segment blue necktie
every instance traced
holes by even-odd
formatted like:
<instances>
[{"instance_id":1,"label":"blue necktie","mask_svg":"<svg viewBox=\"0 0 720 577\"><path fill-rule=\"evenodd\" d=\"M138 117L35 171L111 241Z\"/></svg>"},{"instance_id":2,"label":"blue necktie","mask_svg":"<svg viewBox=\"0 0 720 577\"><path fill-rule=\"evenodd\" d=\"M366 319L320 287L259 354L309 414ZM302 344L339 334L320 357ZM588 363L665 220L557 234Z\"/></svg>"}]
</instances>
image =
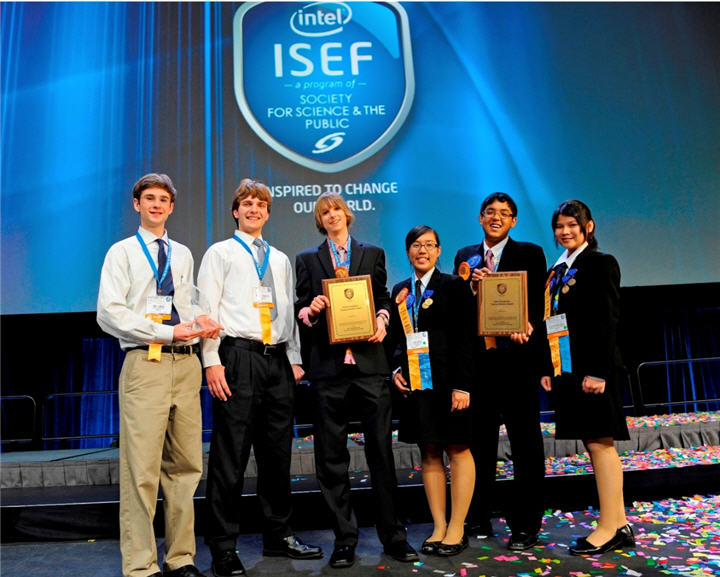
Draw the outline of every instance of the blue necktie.
<instances>
[{"instance_id":1,"label":"blue necktie","mask_svg":"<svg viewBox=\"0 0 720 577\"><path fill-rule=\"evenodd\" d=\"M174 286L172 272L169 268L168 272L159 288L159 293L163 295L174 295ZM167 257L165 249L165 244L163 239L157 239L158 247L158 272L161 276L165 268L167 261ZM173 303L171 314L171 318L163 321L163 324L172 325L179 324L180 322L179 316Z\"/></svg>"}]
</instances>

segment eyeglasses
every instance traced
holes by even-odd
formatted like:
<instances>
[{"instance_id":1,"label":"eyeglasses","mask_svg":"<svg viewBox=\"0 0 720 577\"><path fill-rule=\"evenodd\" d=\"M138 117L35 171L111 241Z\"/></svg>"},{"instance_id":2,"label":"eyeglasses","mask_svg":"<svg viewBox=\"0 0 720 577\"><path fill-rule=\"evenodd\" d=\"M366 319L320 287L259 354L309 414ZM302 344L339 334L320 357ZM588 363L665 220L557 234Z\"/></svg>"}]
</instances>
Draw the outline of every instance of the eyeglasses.
<instances>
[{"instance_id":1,"label":"eyeglasses","mask_svg":"<svg viewBox=\"0 0 720 577\"><path fill-rule=\"evenodd\" d=\"M484 211L483 214L484 216L492 218L492 217L497 216L504 220L515 216L510 212L505 210L497 211L495 209L489 208Z\"/></svg>"},{"instance_id":2,"label":"eyeglasses","mask_svg":"<svg viewBox=\"0 0 720 577\"><path fill-rule=\"evenodd\" d=\"M434 242L428 242L424 243L414 242L409 247L415 251L419 251L424 248L427 251L429 251L437 249L439 245Z\"/></svg>"}]
</instances>

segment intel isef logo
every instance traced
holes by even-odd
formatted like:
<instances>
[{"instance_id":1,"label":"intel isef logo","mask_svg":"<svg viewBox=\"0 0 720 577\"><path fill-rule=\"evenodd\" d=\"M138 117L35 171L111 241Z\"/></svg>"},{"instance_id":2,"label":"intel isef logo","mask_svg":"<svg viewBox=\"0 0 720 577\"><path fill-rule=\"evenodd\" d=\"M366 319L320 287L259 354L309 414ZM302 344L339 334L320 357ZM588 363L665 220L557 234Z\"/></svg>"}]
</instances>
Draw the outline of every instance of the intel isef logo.
<instances>
[{"instance_id":1,"label":"intel isef logo","mask_svg":"<svg viewBox=\"0 0 720 577\"><path fill-rule=\"evenodd\" d=\"M414 95L414 77L407 15L400 5L386 2L261 2L242 5L234 16L234 79L236 98L243 115L252 128L270 147L291 160L310 169L329 173L344 170L368 158L390 141L407 117Z\"/></svg>"}]
</instances>

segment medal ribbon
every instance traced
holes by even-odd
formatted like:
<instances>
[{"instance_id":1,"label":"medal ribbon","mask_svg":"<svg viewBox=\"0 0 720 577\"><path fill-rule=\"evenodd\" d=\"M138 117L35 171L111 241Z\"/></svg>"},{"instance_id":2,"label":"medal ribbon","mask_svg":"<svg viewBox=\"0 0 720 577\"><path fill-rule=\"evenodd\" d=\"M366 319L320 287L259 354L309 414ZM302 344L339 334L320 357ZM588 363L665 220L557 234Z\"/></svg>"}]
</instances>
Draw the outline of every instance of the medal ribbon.
<instances>
[{"instance_id":1,"label":"medal ribbon","mask_svg":"<svg viewBox=\"0 0 720 577\"><path fill-rule=\"evenodd\" d=\"M137 230L136 237L150 265L157 283L156 288L158 292L170 269L172 246L170 242L168 242L167 260L161 276L147 246L139 232ZM147 359L150 361L161 361L162 344L158 343L151 343L148 347L148 352ZM154 322L161 323L172 316L152 314L145 317L150 319Z\"/></svg>"},{"instance_id":2,"label":"medal ribbon","mask_svg":"<svg viewBox=\"0 0 720 577\"><path fill-rule=\"evenodd\" d=\"M564 372L568 373L572 372L572 368L569 339L569 330L565 330L552 333L548 333L548 340L550 348L552 364L554 371L554 376L558 376ZM560 284L565 283L572 278L577 269L571 269L568 275L555 274L560 271L555 267L551 272L546 282L544 294L544 320L557 313L559 300ZM567 270L564 266L562 270Z\"/></svg>"},{"instance_id":3,"label":"medal ribbon","mask_svg":"<svg viewBox=\"0 0 720 577\"><path fill-rule=\"evenodd\" d=\"M428 346L423 348L413 349L408 349L408 365L411 388L411 390L418 390L433 389L430 364L429 350Z\"/></svg>"},{"instance_id":4,"label":"medal ribbon","mask_svg":"<svg viewBox=\"0 0 720 577\"><path fill-rule=\"evenodd\" d=\"M328 240L330 247L334 260L335 268L344 267L349 271L350 267L351 257L351 238L349 235L347 241L346 259L341 262L337 248L334 242L328 237Z\"/></svg>"},{"instance_id":5,"label":"medal ribbon","mask_svg":"<svg viewBox=\"0 0 720 577\"><path fill-rule=\"evenodd\" d=\"M272 302L267 303L263 302L256 302L252 305L259 310L262 339L263 344L271 344L272 326L271 314L270 310L273 306ZM253 261L259 280L262 282L268 267L271 247L268 243L265 243L265 250L266 248L265 258L262 264L259 263L250 247L237 235L232 236L250 255Z\"/></svg>"}]
</instances>

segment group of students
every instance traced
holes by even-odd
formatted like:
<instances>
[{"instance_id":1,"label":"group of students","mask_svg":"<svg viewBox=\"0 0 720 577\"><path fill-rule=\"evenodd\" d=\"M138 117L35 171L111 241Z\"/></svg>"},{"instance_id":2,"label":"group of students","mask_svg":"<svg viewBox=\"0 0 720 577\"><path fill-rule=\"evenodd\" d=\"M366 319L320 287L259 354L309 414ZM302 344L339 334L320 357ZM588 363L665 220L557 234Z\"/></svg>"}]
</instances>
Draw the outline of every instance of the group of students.
<instances>
[{"instance_id":1,"label":"group of students","mask_svg":"<svg viewBox=\"0 0 720 577\"><path fill-rule=\"evenodd\" d=\"M196 577L193 496L202 473L200 390L202 365L213 402L213 426L207 475L208 524L205 537L216 577L245 575L245 569L235 549L240 527L243 480L252 447L257 465L257 493L263 516L263 555L302 559L322 558L321 548L303 542L291 529L290 470L294 385L305 376L311 383L317 482L332 516L335 541L329 564L338 569L354 564L359 530L351 507L347 434L349 416L359 414L376 505L376 529L386 554L401 562L419 560L395 509L396 476L391 443L393 398L397 398L401 440L420 445L424 485L434 529L420 548L425 555L453 556L468 548L468 536L490 536L499 424L506 423L514 466L513 497L508 514L510 550L524 550L536 545L543 515L544 452L539 417L539 386L552 393L556 411L556 438L583 439L592 459L601 506L597 528L570 548L571 554L595 554L635 544L625 517L621 466L613 441L628 438L617 377L620 362L616 345L620 273L614 257L598 252L590 209L578 200L565 201L551 217L556 242L566 250L548 273L542 248L508 237L517 220L517 206L506 193L493 193L482 202L479 219L485 235L482 243L458 250L452 275L440 272L436 265L442 249L437 231L421 224L408 232L404 246L414 274L388 292L384 250L349 235L354 216L340 194L323 193L315 203L315 224L325 240L296 256L295 279L288 257L262 239L262 231L270 216L272 197L267 185L245 178L235 192L231 211L238 227L231 238L212 245L202 259L195 289L192 256L186 247L168 238L165 224L174 207L176 190L166 174L147 174L133 187L133 205L141 219L137 234L110 247L101 272L97 320L103 330L118 338L126 355L119 381L120 425L120 540L124 577ZM506 337L477 337L476 293L484 276L501 271L527 271L529 322L526 330ZM374 333L367 341L330 344L323 279L369 274L377 319ZM165 513L165 557L161 572L152 523L160 485ZM448 515L444 453L450 464L451 511Z\"/></svg>"}]
</instances>

